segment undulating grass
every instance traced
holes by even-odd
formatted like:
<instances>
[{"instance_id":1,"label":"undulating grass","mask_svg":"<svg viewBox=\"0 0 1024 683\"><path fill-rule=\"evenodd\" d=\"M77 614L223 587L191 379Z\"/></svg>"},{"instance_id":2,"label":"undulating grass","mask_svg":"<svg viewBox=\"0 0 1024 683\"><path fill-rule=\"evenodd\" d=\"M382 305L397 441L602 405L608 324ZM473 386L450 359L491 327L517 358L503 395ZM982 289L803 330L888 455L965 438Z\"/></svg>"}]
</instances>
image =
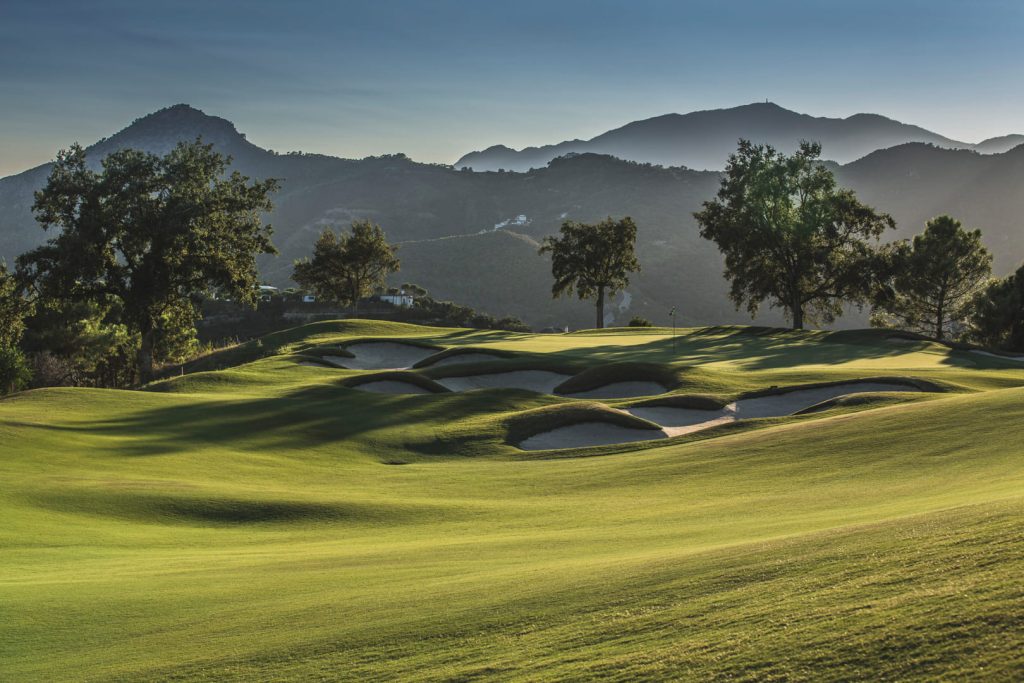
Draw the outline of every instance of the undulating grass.
<instances>
[{"instance_id":1,"label":"undulating grass","mask_svg":"<svg viewBox=\"0 0 1024 683\"><path fill-rule=\"evenodd\" d=\"M1024 675L1024 368L917 339L892 344L883 333L795 333L737 328L623 331L560 335L527 335L341 321L285 331L244 352L223 355L212 366L135 391L52 389L23 392L0 403L0 680L732 680L1020 680ZM650 363L695 379L661 400L719 402L766 388L886 376L933 382L947 392L911 394L898 402L843 402L813 415L748 421L673 440L544 454L521 452L508 441L535 416L560 422L563 411L610 412L610 408L532 392L496 390L404 396L366 393L341 384L374 373L298 365L291 353L388 335L447 348L495 349L516 354L492 363L518 363L523 356L586 371L610 363ZM429 379L438 368L403 373Z\"/></svg>"}]
</instances>

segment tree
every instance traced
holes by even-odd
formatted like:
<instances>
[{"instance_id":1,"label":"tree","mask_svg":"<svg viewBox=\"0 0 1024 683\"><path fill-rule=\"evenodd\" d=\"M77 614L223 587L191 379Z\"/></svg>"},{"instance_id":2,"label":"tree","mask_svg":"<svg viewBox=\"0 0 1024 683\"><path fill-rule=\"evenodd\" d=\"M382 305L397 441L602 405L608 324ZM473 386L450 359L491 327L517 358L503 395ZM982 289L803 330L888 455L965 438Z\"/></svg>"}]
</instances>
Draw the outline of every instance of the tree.
<instances>
[{"instance_id":1,"label":"tree","mask_svg":"<svg viewBox=\"0 0 1024 683\"><path fill-rule=\"evenodd\" d=\"M876 251L870 242L895 225L891 217L859 202L852 191L837 187L833 174L818 161L821 145L802 141L796 153L787 156L770 147L741 140L736 153L731 154L716 199L704 203L701 211L694 214L704 238L714 241L725 256L725 275L731 282L730 297L738 308L744 304L753 317L762 303L784 309L794 329L803 329L805 322L832 323L842 312L843 302L865 303L871 292Z\"/></svg>"},{"instance_id":2,"label":"tree","mask_svg":"<svg viewBox=\"0 0 1024 683\"><path fill-rule=\"evenodd\" d=\"M400 262L396 255L397 245L389 244L381 227L366 220L352 222L350 234L338 234L331 230L325 230L315 242L313 259L303 259L295 262L292 279L302 287L316 294L318 298L331 302L351 305L357 308L359 300L385 284L388 275L400 270Z\"/></svg>"},{"instance_id":3,"label":"tree","mask_svg":"<svg viewBox=\"0 0 1024 683\"><path fill-rule=\"evenodd\" d=\"M1005 278L992 281L976 295L969 318L971 339L983 345L1015 351L1024 351L1024 264L1016 272Z\"/></svg>"},{"instance_id":4,"label":"tree","mask_svg":"<svg viewBox=\"0 0 1024 683\"><path fill-rule=\"evenodd\" d=\"M47 243L19 258L19 272L36 287L40 297L63 301L93 301L117 315L116 320L139 338L135 367L144 382L152 376L155 349L159 339L173 336L179 331L166 325L192 324L198 316L196 300L214 287L249 305L255 305L257 284L256 255L277 253L270 240L271 227L263 223L262 214L272 209L270 194L278 187L277 180L252 181L237 172L225 175L230 162L200 140L180 144L163 157L128 148L106 156L99 172L88 169L85 152L78 144L59 154L45 187L36 193L33 209L42 228L60 227L62 231Z\"/></svg>"},{"instance_id":5,"label":"tree","mask_svg":"<svg viewBox=\"0 0 1024 683\"><path fill-rule=\"evenodd\" d=\"M19 346L25 327L25 317L31 313L32 303L23 296L13 276L7 271L6 264L0 263L0 395L19 390L27 383L31 376L25 356Z\"/></svg>"},{"instance_id":6,"label":"tree","mask_svg":"<svg viewBox=\"0 0 1024 683\"><path fill-rule=\"evenodd\" d=\"M876 297L872 323L879 326L895 327L931 335L940 340L966 327L974 298L990 277L992 257L982 244L980 230L966 231L960 222L948 216L940 216L929 221L923 234L915 236L912 242L901 242L894 245L887 257L888 285L880 289Z\"/></svg>"},{"instance_id":7,"label":"tree","mask_svg":"<svg viewBox=\"0 0 1024 683\"><path fill-rule=\"evenodd\" d=\"M635 255L637 228L630 216L617 221L609 217L596 225L567 221L562 224L560 237L548 236L542 243L538 254L551 254L552 272L555 280L552 290L553 297L574 293L582 300L596 296L596 328L604 328L604 308L606 295L613 296L629 284L629 274L640 270L640 265Z\"/></svg>"}]
</instances>

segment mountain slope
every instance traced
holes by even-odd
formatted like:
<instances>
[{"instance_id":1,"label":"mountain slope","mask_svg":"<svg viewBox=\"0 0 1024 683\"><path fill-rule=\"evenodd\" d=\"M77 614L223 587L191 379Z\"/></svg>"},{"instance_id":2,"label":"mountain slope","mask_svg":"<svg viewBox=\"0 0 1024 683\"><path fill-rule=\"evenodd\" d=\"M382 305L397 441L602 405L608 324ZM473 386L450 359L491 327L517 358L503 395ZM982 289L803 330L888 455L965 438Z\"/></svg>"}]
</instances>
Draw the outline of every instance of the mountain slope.
<instances>
[{"instance_id":1,"label":"mountain slope","mask_svg":"<svg viewBox=\"0 0 1024 683\"><path fill-rule=\"evenodd\" d=\"M235 159L233 167L250 176L282 178L271 220L280 256L261 259L262 276L275 285L287 285L293 260L309 254L317 232L327 226L344 226L357 217L380 222L391 239L402 243L403 270L394 282L417 281L438 295L463 302L498 316L517 315L535 327L593 325L592 305L568 299L552 301L547 261L536 254L535 243L556 231L563 220L593 221L609 216L632 215L639 225L638 250L643 269L608 310L618 324L637 314L664 323L672 306L678 306L680 325L749 321L728 302L716 246L700 238L692 214L718 190L719 173L644 165L592 153L554 160L545 167L525 173L476 173L414 162L401 155L352 160L309 154L276 154L249 143L228 121L179 105L153 114L89 148L93 164L111 150L128 145L162 153L178 141L201 136ZM983 230L985 242L994 252L996 273L1004 274L1024 261L1024 192L1024 146L992 156L912 142L872 153L854 163L833 166L840 183L855 189L864 201L894 215L899 228L891 237L908 237L922 230L926 219L948 212ZM0 180L0 256L9 262L47 237L31 217L32 192L44 185L49 165ZM780 313L766 310L757 320L765 324L782 323ZM864 324L863 316L842 320L843 325Z\"/></svg>"},{"instance_id":2,"label":"mountain slope","mask_svg":"<svg viewBox=\"0 0 1024 683\"><path fill-rule=\"evenodd\" d=\"M542 167L553 158L570 153L594 152L645 163L701 169L722 169L729 153L734 151L739 137L770 144L782 150L791 151L803 139L822 142L826 158L841 163L847 163L876 150L908 142L925 142L949 148L971 148L970 144L953 140L927 130L873 114L858 114L842 119L810 116L787 110L775 104L765 102L725 109L700 111L684 114L670 114L631 123L588 140L575 140L547 146L527 148L518 152L507 147L497 146L468 154L454 164L458 169L467 166L479 171L503 169L522 171L534 167ZM986 140L986 151L1004 151L1009 139Z\"/></svg>"}]
</instances>

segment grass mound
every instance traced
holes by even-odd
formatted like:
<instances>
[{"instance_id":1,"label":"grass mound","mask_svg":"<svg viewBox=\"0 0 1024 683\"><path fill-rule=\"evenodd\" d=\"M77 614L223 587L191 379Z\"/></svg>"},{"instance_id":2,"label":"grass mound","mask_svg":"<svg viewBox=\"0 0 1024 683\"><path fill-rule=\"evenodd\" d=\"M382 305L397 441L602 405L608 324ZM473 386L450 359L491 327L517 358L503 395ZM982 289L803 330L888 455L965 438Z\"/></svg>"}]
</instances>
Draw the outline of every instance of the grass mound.
<instances>
[{"instance_id":1,"label":"grass mound","mask_svg":"<svg viewBox=\"0 0 1024 683\"><path fill-rule=\"evenodd\" d=\"M739 395L739 399L758 398L814 389L862 384L886 384L903 385L918 391L937 393L943 393L952 390L949 386L940 383L913 377L901 376L876 376L863 378L836 380L780 386L772 386L767 388L744 392Z\"/></svg>"},{"instance_id":2,"label":"grass mound","mask_svg":"<svg viewBox=\"0 0 1024 683\"><path fill-rule=\"evenodd\" d=\"M608 407L600 403L574 403L552 405L521 412L506 420L506 442L515 445L532 436L557 429L583 423L601 422L634 429L660 431L660 426L654 423Z\"/></svg>"},{"instance_id":3,"label":"grass mound","mask_svg":"<svg viewBox=\"0 0 1024 683\"><path fill-rule=\"evenodd\" d=\"M431 393L448 393L450 390L437 382L419 373L400 370L366 373L346 378L340 382L341 386L348 388L358 388L364 385L379 382L394 382L408 384L426 390Z\"/></svg>"},{"instance_id":4,"label":"grass mound","mask_svg":"<svg viewBox=\"0 0 1024 683\"><path fill-rule=\"evenodd\" d=\"M638 362L616 362L589 368L575 375L556 388L558 394L573 394L596 390L611 384L625 382L654 382L668 392L684 384L681 376L684 370L661 364Z\"/></svg>"},{"instance_id":5,"label":"grass mound","mask_svg":"<svg viewBox=\"0 0 1024 683\"><path fill-rule=\"evenodd\" d=\"M870 408L921 400L922 396L918 394L896 394L885 392L867 392L833 398L794 412L793 415L808 415L836 409Z\"/></svg>"},{"instance_id":6,"label":"grass mound","mask_svg":"<svg viewBox=\"0 0 1024 683\"><path fill-rule=\"evenodd\" d=\"M416 369L427 368L435 365L442 361L457 359L469 356L479 356L489 361L516 358L517 354L511 351L496 349L479 348L470 346L460 347L448 348L420 361L412 366Z\"/></svg>"}]
</instances>

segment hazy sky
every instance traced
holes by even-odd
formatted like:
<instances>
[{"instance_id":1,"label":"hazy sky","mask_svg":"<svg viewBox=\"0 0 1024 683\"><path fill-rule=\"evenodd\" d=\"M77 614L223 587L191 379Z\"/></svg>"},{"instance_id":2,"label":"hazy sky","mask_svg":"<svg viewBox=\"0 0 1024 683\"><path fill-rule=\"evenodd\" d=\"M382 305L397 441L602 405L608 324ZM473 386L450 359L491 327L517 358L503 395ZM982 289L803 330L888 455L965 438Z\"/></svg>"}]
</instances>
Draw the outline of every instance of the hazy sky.
<instances>
[{"instance_id":1,"label":"hazy sky","mask_svg":"<svg viewBox=\"0 0 1024 683\"><path fill-rule=\"evenodd\" d=\"M969 142L1024 129L1024 3L1019 0L821 1L809 2L533 0L260 2L199 1L149 2L2 0L0 4L0 176L50 160L56 150L76 140L88 144L159 108L182 101L233 121L254 143L280 151L303 150L353 157L401 151L418 160L452 162L464 153L500 142L515 147L589 137L630 121L666 113L731 106L769 99L789 109L826 117L876 112Z\"/></svg>"}]
</instances>

